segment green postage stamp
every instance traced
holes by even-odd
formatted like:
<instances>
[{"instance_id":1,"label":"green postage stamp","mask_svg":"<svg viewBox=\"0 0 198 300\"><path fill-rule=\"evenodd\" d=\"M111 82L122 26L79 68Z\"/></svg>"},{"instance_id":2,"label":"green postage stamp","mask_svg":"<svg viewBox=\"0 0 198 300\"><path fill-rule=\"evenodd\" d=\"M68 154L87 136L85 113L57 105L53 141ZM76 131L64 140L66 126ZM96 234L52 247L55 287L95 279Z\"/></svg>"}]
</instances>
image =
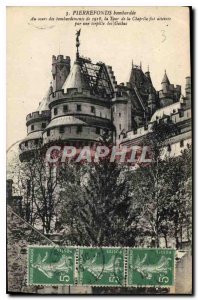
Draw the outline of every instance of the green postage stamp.
<instances>
[{"instance_id":1,"label":"green postage stamp","mask_svg":"<svg viewBox=\"0 0 198 300\"><path fill-rule=\"evenodd\" d=\"M78 281L79 285L87 285L108 286L124 286L124 276L125 272L124 268L125 250L124 248L79 248L79 260Z\"/></svg>"},{"instance_id":2,"label":"green postage stamp","mask_svg":"<svg viewBox=\"0 0 198 300\"><path fill-rule=\"evenodd\" d=\"M28 283L34 285L74 285L75 275L75 257L76 249L67 247L32 247L32 246L28 248Z\"/></svg>"},{"instance_id":3,"label":"green postage stamp","mask_svg":"<svg viewBox=\"0 0 198 300\"><path fill-rule=\"evenodd\" d=\"M30 246L28 249L28 285L68 285L91 286L118 286L122 287L127 286L173 286L175 283L175 250L171 249L142 248L108 247L95 248L89 247L58 247Z\"/></svg>"},{"instance_id":4,"label":"green postage stamp","mask_svg":"<svg viewBox=\"0 0 198 300\"><path fill-rule=\"evenodd\" d=\"M135 248L128 248L128 272L127 280L128 286L174 286L174 280L175 250L171 249L155 249L149 248L145 249Z\"/></svg>"}]
</instances>

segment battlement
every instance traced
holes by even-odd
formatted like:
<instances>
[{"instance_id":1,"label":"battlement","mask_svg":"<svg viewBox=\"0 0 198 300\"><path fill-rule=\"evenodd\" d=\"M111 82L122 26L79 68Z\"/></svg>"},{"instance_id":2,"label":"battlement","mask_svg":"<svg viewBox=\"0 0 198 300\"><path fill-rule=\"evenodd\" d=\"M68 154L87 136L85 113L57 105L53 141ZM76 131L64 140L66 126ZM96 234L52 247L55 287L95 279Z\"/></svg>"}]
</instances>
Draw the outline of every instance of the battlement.
<instances>
[{"instance_id":1,"label":"battlement","mask_svg":"<svg viewBox=\"0 0 198 300\"><path fill-rule=\"evenodd\" d=\"M131 130L127 132L127 136L122 140L124 141L138 138L147 134L147 133L152 131L152 127L155 122L159 123L162 122L166 123L171 122L178 124L188 120L191 118L191 109L182 109L178 107L177 108L175 103L174 105L171 105L172 109L171 111L167 111L166 109L161 109L158 111L156 111L148 125L148 127L142 127L138 128L135 130Z\"/></svg>"},{"instance_id":2,"label":"battlement","mask_svg":"<svg viewBox=\"0 0 198 300\"><path fill-rule=\"evenodd\" d=\"M70 64L71 60L69 56L65 56L64 58L64 55L58 55L57 58L54 54L52 57L52 64L59 63L60 62L61 63L65 63Z\"/></svg>"},{"instance_id":3,"label":"battlement","mask_svg":"<svg viewBox=\"0 0 198 300\"><path fill-rule=\"evenodd\" d=\"M39 111L33 112L27 115L26 118L26 122L27 122L34 119L49 118L50 118L51 113L50 110L46 110L42 111L41 112Z\"/></svg>"},{"instance_id":4,"label":"battlement","mask_svg":"<svg viewBox=\"0 0 198 300\"><path fill-rule=\"evenodd\" d=\"M89 98L102 101L105 101L105 96L101 97L92 93L91 92L90 90L74 88L68 88L65 94L64 89L57 91L54 92L50 94L49 102L50 104L61 99L66 99L77 98L81 97L82 98Z\"/></svg>"},{"instance_id":5,"label":"battlement","mask_svg":"<svg viewBox=\"0 0 198 300\"><path fill-rule=\"evenodd\" d=\"M133 139L141 137L148 134L149 131L150 133L151 129L151 124L149 124L148 127L141 127L135 130L132 130L127 132L127 136L124 138L123 138L122 142Z\"/></svg>"}]
</instances>

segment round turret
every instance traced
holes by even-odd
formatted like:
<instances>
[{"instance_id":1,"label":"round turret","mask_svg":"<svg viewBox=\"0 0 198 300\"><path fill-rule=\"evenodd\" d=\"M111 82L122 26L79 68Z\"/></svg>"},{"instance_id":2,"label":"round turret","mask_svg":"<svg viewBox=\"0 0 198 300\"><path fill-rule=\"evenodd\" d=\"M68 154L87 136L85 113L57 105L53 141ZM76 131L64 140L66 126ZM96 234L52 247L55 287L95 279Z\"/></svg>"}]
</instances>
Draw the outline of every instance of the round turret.
<instances>
[{"instance_id":1,"label":"round turret","mask_svg":"<svg viewBox=\"0 0 198 300\"><path fill-rule=\"evenodd\" d=\"M51 94L49 102L49 106L51 110L51 120L43 133L43 144L49 144L60 140L65 143L76 144L76 140L80 146L99 142L100 136L103 132L112 130L110 103L105 97L101 97L100 95L94 94L88 82L90 74L86 72L84 59L78 58L74 63L72 68L63 86L61 91L58 91ZM95 68L100 68L100 66L94 65L89 62L89 67L94 69Z\"/></svg>"},{"instance_id":2,"label":"round turret","mask_svg":"<svg viewBox=\"0 0 198 300\"><path fill-rule=\"evenodd\" d=\"M34 112L27 115L26 118L27 135L25 139L19 144L19 148L20 152L19 157L21 161L29 159L35 151L36 149L40 149L42 145L42 137L43 131L47 126L50 120L51 114L50 110L49 109L49 96L52 91L52 88L50 87L46 95L40 103L38 109Z\"/></svg>"}]
</instances>

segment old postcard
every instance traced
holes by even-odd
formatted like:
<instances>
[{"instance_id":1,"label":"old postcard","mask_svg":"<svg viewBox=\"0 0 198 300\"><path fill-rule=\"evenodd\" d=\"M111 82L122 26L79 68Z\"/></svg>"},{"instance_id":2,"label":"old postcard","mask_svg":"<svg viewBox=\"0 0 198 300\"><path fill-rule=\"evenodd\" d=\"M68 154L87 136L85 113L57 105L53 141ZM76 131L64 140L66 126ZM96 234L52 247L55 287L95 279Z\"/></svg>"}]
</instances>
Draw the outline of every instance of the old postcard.
<instances>
[{"instance_id":1,"label":"old postcard","mask_svg":"<svg viewBox=\"0 0 198 300\"><path fill-rule=\"evenodd\" d=\"M158 294L192 294L192 143L190 34L191 8L186 7L7 7L7 293L46 294L143 295Z\"/></svg>"}]
</instances>

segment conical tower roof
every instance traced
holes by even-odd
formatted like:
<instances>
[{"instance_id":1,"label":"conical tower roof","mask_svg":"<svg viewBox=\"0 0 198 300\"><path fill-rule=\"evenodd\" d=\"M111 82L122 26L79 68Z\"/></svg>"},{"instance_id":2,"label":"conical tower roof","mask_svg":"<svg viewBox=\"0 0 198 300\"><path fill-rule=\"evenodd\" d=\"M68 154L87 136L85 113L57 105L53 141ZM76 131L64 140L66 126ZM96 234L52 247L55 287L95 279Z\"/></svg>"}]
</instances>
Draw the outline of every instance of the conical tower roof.
<instances>
[{"instance_id":1,"label":"conical tower roof","mask_svg":"<svg viewBox=\"0 0 198 300\"><path fill-rule=\"evenodd\" d=\"M52 91L52 88L51 85L47 92L45 96L44 96L42 100L39 104L38 109L37 107L37 111L41 112L42 111L49 110L49 95L50 95Z\"/></svg>"},{"instance_id":2,"label":"conical tower roof","mask_svg":"<svg viewBox=\"0 0 198 300\"><path fill-rule=\"evenodd\" d=\"M164 76L161 83L165 83L170 84L170 82L166 73L166 69L165 71Z\"/></svg>"},{"instance_id":3,"label":"conical tower roof","mask_svg":"<svg viewBox=\"0 0 198 300\"><path fill-rule=\"evenodd\" d=\"M73 88L80 89L85 89L86 87L86 83L82 72L81 69L80 65L78 61L75 61L73 66L62 88L63 90L64 88L64 92L67 92L67 89Z\"/></svg>"}]
</instances>

